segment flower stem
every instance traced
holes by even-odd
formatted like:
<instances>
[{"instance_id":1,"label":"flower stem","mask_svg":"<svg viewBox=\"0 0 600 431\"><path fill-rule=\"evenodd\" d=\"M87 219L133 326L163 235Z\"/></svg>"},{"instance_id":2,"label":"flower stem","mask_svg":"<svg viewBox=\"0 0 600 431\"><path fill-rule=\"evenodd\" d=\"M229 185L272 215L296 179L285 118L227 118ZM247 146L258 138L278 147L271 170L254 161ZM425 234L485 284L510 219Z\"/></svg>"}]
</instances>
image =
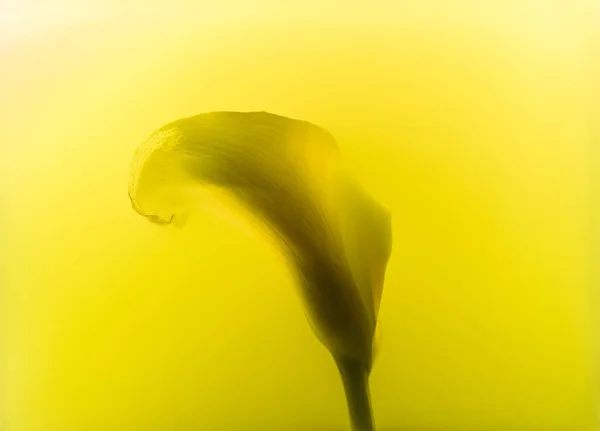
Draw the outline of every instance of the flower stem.
<instances>
[{"instance_id":1,"label":"flower stem","mask_svg":"<svg viewBox=\"0 0 600 431\"><path fill-rule=\"evenodd\" d=\"M335 359L344 387L352 431L375 431L370 398L369 381L369 370L365 365L358 361L351 359Z\"/></svg>"}]
</instances>

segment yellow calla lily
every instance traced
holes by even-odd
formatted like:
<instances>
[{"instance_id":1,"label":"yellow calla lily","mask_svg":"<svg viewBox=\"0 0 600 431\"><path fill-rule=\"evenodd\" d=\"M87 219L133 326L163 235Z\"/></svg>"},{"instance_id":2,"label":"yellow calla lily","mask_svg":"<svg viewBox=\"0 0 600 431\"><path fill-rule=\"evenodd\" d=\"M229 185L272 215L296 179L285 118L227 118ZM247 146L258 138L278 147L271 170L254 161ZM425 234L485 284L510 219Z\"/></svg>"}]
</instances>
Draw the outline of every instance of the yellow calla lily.
<instances>
[{"instance_id":1,"label":"yellow calla lily","mask_svg":"<svg viewBox=\"0 0 600 431\"><path fill-rule=\"evenodd\" d=\"M310 123L263 112L213 112L182 119L166 125L155 132L137 150L132 161L129 194L134 209L153 223L183 225L190 211L202 203L206 190L217 191L243 207L271 233L296 274L307 317L316 335L333 355L343 380L353 429L363 431L374 430L369 394L368 377L372 367L377 320L386 266L391 252L391 219L389 213L363 190L343 168L335 139L325 130Z\"/></svg>"}]
</instances>

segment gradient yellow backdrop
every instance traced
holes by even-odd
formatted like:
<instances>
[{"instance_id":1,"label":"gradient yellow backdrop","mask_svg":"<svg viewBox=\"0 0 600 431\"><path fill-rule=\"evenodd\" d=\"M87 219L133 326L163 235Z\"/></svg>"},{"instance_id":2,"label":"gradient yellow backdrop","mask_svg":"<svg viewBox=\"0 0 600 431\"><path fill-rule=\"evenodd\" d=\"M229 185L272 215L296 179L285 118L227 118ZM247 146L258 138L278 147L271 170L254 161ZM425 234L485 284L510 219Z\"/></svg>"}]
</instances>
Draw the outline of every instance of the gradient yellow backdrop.
<instances>
[{"instance_id":1,"label":"gradient yellow backdrop","mask_svg":"<svg viewBox=\"0 0 600 431\"><path fill-rule=\"evenodd\" d=\"M600 419L598 335L597 225L598 189L592 188L599 175L598 105L600 8L592 1L392 1L370 2L164 1L158 2L11 0L0 5L1 333L0 418L8 431L245 429L258 430L343 429L347 420L342 388L333 362L310 332L289 276L276 253L259 239L209 214L196 214L184 230L159 229L133 213L127 195L129 161L137 145L159 126L181 117L212 110L264 110L313 122L331 130L363 183L393 212L394 246L382 304L383 346L371 379L376 422L382 427L555 427L597 431Z\"/></svg>"}]
</instances>

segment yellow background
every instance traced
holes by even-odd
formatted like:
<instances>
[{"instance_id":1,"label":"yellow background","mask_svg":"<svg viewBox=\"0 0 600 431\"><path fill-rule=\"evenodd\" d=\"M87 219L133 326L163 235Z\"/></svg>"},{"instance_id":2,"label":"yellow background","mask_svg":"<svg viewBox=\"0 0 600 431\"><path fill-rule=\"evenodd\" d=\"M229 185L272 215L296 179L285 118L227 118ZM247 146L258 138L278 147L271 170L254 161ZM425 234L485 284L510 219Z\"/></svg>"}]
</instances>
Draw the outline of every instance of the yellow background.
<instances>
[{"instance_id":1,"label":"yellow background","mask_svg":"<svg viewBox=\"0 0 600 431\"><path fill-rule=\"evenodd\" d=\"M340 428L347 423L345 401L335 366L309 329L282 259L262 241L209 214L196 214L185 230L158 229L133 212L127 196L129 162L136 147L151 131L174 119L210 110L264 110L317 123L332 132L363 182L393 213L394 245L382 304L383 346L371 379L376 421L381 427L561 427L585 430L598 429L600 404L597 353L598 304L593 208L598 208L592 186L598 177L598 106L600 7L592 1L395 1L365 2L169 1L159 2L12 0L0 4L1 345L0 418L8 431L215 429L287 430Z\"/></svg>"}]
</instances>

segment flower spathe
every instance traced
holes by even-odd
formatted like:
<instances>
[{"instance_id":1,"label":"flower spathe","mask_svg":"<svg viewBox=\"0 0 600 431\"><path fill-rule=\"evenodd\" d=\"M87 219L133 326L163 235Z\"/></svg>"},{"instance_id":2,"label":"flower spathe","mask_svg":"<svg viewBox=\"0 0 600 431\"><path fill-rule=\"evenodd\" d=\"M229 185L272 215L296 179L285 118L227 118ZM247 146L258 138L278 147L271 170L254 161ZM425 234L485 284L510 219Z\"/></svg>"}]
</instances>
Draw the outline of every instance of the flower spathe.
<instances>
[{"instance_id":1,"label":"flower spathe","mask_svg":"<svg viewBox=\"0 0 600 431\"><path fill-rule=\"evenodd\" d=\"M183 225L188 213L202 201L202 190L218 190L240 205L273 234L280 249L284 252L296 275L307 317L315 333L335 358L350 358L371 370L373 355L373 344L386 267L391 251L391 215L379 204L343 169L335 139L325 130L310 123L263 112L212 112L178 120L159 128L137 150L132 161L129 194L134 210L154 223Z\"/></svg>"}]
</instances>

